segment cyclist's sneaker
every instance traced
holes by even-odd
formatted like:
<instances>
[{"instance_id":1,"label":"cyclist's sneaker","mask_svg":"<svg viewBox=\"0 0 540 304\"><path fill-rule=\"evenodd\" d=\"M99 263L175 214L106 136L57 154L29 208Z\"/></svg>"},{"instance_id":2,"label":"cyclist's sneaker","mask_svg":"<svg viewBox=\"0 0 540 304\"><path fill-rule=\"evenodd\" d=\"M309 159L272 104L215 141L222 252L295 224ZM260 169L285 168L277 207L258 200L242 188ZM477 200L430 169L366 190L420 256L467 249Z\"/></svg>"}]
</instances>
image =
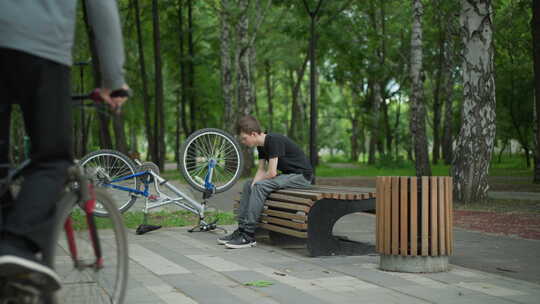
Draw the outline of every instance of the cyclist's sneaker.
<instances>
[{"instance_id":1,"label":"cyclist's sneaker","mask_svg":"<svg viewBox=\"0 0 540 304\"><path fill-rule=\"evenodd\" d=\"M12 255L2 255L0 258L0 276L5 279L22 284L27 284L38 288L42 290L54 291L60 289L61 286L60 279L56 273L50 268L41 264L33 259Z\"/></svg>"},{"instance_id":2,"label":"cyclist's sneaker","mask_svg":"<svg viewBox=\"0 0 540 304\"><path fill-rule=\"evenodd\" d=\"M238 237L241 233L242 232L238 229L235 230L235 231L230 234L217 239L218 244L224 245L228 242L229 242L234 239Z\"/></svg>"},{"instance_id":3,"label":"cyclist's sneaker","mask_svg":"<svg viewBox=\"0 0 540 304\"><path fill-rule=\"evenodd\" d=\"M245 233L240 233L240 234L237 238L233 239L225 244L226 247L231 249L244 248L252 247L256 245L256 242L254 237L249 235Z\"/></svg>"}]
</instances>

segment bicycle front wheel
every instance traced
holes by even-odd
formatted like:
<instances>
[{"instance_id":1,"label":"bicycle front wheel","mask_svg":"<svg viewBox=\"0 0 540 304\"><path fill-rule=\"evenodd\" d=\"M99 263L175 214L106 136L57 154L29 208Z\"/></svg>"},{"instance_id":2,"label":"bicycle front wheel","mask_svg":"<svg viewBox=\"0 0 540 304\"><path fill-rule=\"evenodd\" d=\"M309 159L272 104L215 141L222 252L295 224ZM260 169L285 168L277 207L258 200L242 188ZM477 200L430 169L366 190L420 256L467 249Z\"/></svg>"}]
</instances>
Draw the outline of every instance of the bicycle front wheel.
<instances>
[{"instance_id":1,"label":"bicycle front wheel","mask_svg":"<svg viewBox=\"0 0 540 304\"><path fill-rule=\"evenodd\" d=\"M110 194L116 203L118 210L122 213L129 209L135 203L137 196L129 190L139 190L140 186L139 179L134 177L129 177L136 173L136 166L130 158L120 152L106 149L102 149L88 154L79 161L79 165L85 175L90 178L95 185L104 189ZM98 203L96 210L96 215L101 216L106 216L106 210Z\"/></svg>"},{"instance_id":2,"label":"bicycle front wheel","mask_svg":"<svg viewBox=\"0 0 540 304\"><path fill-rule=\"evenodd\" d=\"M190 135L182 147L180 152L181 166L181 171L187 182L198 191L205 191L205 179L209 171L209 165L214 163L215 167L212 171L211 182L214 184L216 192L222 192L231 188L241 175L243 168L243 155L237 142L231 135L220 129L206 128L197 131Z\"/></svg>"},{"instance_id":3,"label":"bicycle front wheel","mask_svg":"<svg viewBox=\"0 0 540 304\"><path fill-rule=\"evenodd\" d=\"M49 254L49 262L60 277L62 282L62 289L58 291L54 297L56 304L97 303L122 304L124 300L128 276L128 249L127 238L121 215L118 211L111 197L101 189L96 189L95 194L101 205L107 212L107 217L96 217L92 215L95 221L97 230L89 228L88 214L76 205L78 197L71 193L60 208L54 239L55 246ZM101 262L97 257L95 248L100 248L102 255ZM91 238L92 232L96 232L97 239ZM67 225L71 221L72 231Z\"/></svg>"}]
</instances>

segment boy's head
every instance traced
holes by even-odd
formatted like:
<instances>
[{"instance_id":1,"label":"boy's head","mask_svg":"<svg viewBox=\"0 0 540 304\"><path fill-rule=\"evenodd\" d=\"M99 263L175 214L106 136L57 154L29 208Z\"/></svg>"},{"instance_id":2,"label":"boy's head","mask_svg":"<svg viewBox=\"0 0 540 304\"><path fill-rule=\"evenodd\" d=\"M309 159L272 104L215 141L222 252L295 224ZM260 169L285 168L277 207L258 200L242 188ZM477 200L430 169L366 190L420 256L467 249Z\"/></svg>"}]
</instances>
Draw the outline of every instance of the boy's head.
<instances>
[{"instance_id":1,"label":"boy's head","mask_svg":"<svg viewBox=\"0 0 540 304\"><path fill-rule=\"evenodd\" d=\"M258 145L258 139L262 133L260 125L257 119L250 115L246 115L239 120L237 126L237 134L239 135L241 143L249 147L253 147Z\"/></svg>"}]
</instances>

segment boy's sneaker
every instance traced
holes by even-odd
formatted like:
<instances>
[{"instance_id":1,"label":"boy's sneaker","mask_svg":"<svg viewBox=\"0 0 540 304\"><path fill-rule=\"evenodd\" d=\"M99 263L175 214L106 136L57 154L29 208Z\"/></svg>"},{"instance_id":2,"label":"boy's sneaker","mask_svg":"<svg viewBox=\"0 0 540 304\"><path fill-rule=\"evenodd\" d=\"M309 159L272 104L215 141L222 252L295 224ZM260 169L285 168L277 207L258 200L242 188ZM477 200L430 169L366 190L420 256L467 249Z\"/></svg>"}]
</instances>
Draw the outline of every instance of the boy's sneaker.
<instances>
[{"instance_id":1,"label":"boy's sneaker","mask_svg":"<svg viewBox=\"0 0 540 304\"><path fill-rule=\"evenodd\" d=\"M0 278L23 284L28 284L36 287L42 290L54 291L60 289L61 286L60 279L56 273L50 268L31 259L13 255L2 255L0 258Z\"/></svg>"},{"instance_id":2,"label":"boy's sneaker","mask_svg":"<svg viewBox=\"0 0 540 304\"><path fill-rule=\"evenodd\" d=\"M250 236L245 233L240 233L240 234L237 238L233 239L224 245L228 248L234 249L241 248L246 248L255 246L256 244L255 238Z\"/></svg>"},{"instance_id":3,"label":"boy's sneaker","mask_svg":"<svg viewBox=\"0 0 540 304\"><path fill-rule=\"evenodd\" d=\"M237 238L241 233L242 232L238 229L237 229L232 233L230 234L220 238L217 239L218 244L224 245L232 240Z\"/></svg>"}]
</instances>

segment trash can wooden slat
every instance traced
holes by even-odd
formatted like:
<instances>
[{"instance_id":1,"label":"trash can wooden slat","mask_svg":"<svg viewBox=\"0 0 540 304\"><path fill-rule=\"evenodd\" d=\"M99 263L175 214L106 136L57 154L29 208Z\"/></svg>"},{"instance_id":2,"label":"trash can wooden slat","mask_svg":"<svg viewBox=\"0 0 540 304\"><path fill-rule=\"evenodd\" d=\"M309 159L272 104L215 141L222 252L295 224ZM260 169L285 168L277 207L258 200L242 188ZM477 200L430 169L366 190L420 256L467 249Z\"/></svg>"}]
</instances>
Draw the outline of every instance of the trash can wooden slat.
<instances>
[{"instance_id":1,"label":"trash can wooden slat","mask_svg":"<svg viewBox=\"0 0 540 304\"><path fill-rule=\"evenodd\" d=\"M448 257L453 251L452 181L451 177L378 177L376 187L377 191L376 214L376 242L377 250L381 255L381 268L388 270L412 272L428 272L443 271L447 269Z\"/></svg>"}]
</instances>

